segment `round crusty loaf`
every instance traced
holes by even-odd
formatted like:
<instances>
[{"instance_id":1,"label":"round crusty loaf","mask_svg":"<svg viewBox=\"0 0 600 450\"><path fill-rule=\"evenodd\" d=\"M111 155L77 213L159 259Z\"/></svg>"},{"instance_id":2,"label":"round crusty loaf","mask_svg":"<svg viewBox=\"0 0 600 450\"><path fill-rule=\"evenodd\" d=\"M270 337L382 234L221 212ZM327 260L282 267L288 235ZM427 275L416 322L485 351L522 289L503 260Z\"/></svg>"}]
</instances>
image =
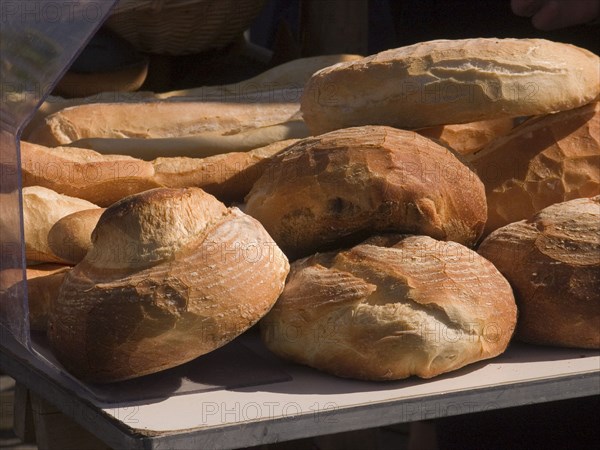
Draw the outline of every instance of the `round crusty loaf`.
<instances>
[{"instance_id":1,"label":"round crusty loaf","mask_svg":"<svg viewBox=\"0 0 600 450\"><path fill-rule=\"evenodd\" d=\"M458 243L437 241L426 236L387 236L374 238L349 250L318 254L293 262L285 289L273 309L261 322L262 337L269 349L281 356L339 376L370 380L386 380L406 378L412 375L429 378L502 353L506 348L514 331L517 310L511 288L508 283L490 262Z\"/></svg>"},{"instance_id":2,"label":"round crusty loaf","mask_svg":"<svg viewBox=\"0 0 600 450\"><path fill-rule=\"evenodd\" d=\"M413 132L386 127L371 127L367 126L340 130L300 141L275 157L269 170L263 173L246 197L246 212L259 220L290 259L305 256L314 252L352 244L378 232L397 232L428 235L441 240L452 240L471 246L478 240L486 220L486 206L484 188L477 176L445 148Z\"/></svg>"},{"instance_id":3,"label":"round crusty loaf","mask_svg":"<svg viewBox=\"0 0 600 450\"><path fill-rule=\"evenodd\" d=\"M579 108L531 119L505 136L471 156L470 163L485 185L488 208L488 221L484 230L485 235L498 228L513 222L529 218L546 206L580 197L589 197L600 194L600 102L595 102Z\"/></svg>"},{"instance_id":4,"label":"round crusty loaf","mask_svg":"<svg viewBox=\"0 0 600 450\"><path fill-rule=\"evenodd\" d=\"M282 291L289 266L286 258L259 223L236 208L227 208L212 196L197 188L181 189L160 188L128 197L107 208L92 234L92 247L82 262L73 268L66 277L50 315L48 334L52 348L59 361L74 375L88 381L107 382L128 379L160 371L184 363L224 345L250 327L268 312Z\"/></svg>"},{"instance_id":5,"label":"round crusty loaf","mask_svg":"<svg viewBox=\"0 0 600 450\"><path fill-rule=\"evenodd\" d=\"M80 262L85 256L91 247L91 234L97 223L106 208L97 208L78 211L63 217L54 224L48 233L48 244L52 252L68 264L74 265Z\"/></svg>"},{"instance_id":6,"label":"round crusty loaf","mask_svg":"<svg viewBox=\"0 0 600 450\"><path fill-rule=\"evenodd\" d=\"M301 103L304 119L314 135L345 127L365 125L387 125L403 128L415 128L454 123L463 123L496 118L536 115L570 109L589 103L600 95L599 57L588 51L568 44L539 39L507 39L478 38L459 40L436 40L384 51L361 60L337 64L315 73L305 87Z\"/></svg>"},{"instance_id":7,"label":"round crusty loaf","mask_svg":"<svg viewBox=\"0 0 600 450\"><path fill-rule=\"evenodd\" d=\"M49 231L57 221L73 212L90 209L99 209L95 204L82 199L61 194L41 186L29 186L22 189L25 250L27 260L31 262L44 262L69 263L54 253L49 246L48 237Z\"/></svg>"},{"instance_id":8,"label":"round crusty loaf","mask_svg":"<svg viewBox=\"0 0 600 450\"><path fill-rule=\"evenodd\" d=\"M577 199L549 206L538 213L531 220L512 223L493 232L482 243L477 252L493 263L512 285L520 312L517 333L520 339L529 343L600 349L600 195L593 198Z\"/></svg>"}]
</instances>

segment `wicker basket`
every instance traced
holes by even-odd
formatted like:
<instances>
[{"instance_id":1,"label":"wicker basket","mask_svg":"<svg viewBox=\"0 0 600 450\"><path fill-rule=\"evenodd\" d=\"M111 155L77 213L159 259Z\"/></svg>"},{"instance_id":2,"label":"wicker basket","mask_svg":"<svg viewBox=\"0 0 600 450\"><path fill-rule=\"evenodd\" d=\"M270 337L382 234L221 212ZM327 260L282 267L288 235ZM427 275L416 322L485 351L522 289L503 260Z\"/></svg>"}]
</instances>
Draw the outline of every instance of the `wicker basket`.
<instances>
[{"instance_id":1,"label":"wicker basket","mask_svg":"<svg viewBox=\"0 0 600 450\"><path fill-rule=\"evenodd\" d=\"M179 55L196 53L224 47L240 37L265 4L267 0L121 0L116 5L106 23L107 27L128 41L140 51L159 54Z\"/></svg>"}]
</instances>

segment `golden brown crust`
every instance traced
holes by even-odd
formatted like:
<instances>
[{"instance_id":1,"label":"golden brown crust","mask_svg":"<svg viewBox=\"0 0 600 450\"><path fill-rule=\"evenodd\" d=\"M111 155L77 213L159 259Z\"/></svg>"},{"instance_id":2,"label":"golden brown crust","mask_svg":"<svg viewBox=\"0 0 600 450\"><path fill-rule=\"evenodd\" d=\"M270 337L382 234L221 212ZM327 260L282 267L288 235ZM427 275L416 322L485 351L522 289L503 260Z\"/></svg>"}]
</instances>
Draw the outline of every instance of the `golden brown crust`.
<instances>
[{"instance_id":1,"label":"golden brown crust","mask_svg":"<svg viewBox=\"0 0 600 450\"><path fill-rule=\"evenodd\" d=\"M577 199L549 206L538 213L531 220L512 223L496 230L484 240L478 250L480 254L494 263L513 286L520 313L516 336L525 341L539 344L600 349L600 276L600 195L593 198Z\"/></svg>"},{"instance_id":2,"label":"golden brown crust","mask_svg":"<svg viewBox=\"0 0 600 450\"><path fill-rule=\"evenodd\" d=\"M0 270L0 292L14 298L22 298L27 292L27 302L29 314L29 322L31 330L45 332L47 329L48 318L52 303L56 300L63 280L70 267L65 265L49 263L44 263L26 268L26 278L24 283L23 276L23 270L15 268ZM26 285L27 290L25 292L24 285Z\"/></svg>"},{"instance_id":3,"label":"golden brown crust","mask_svg":"<svg viewBox=\"0 0 600 450\"><path fill-rule=\"evenodd\" d=\"M181 189L162 188L128 197L108 208L99 221L92 238L93 246L82 262L69 271L51 314L48 333L53 350L60 361L74 375L94 382L107 382L128 379L160 371L186 362L225 344L256 323L272 306L281 292L289 269L287 260L259 223L235 208L227 209L213 197L197 188Z\"/></svg>"},{"instance_id":4,"label":"golden brown crust","mask_svg":"<svg viewBox=\"0 0 600 450\"><path fill-rule=\"evenodd\" d=\"M96 208L78 211L61 218L53 225L48 234L48 243L52 252L68 264L74 265L80 262L85 256L91 247L91 235L100 217L106 209L102 208Z\"/></svg>"},{"instance_id":5,"label":"golden brown crust","mask_svg":"<svg viewBox=\"0 0 600 450\"><path fill-rule=\"evenodd\" d=\"M92 203L78 198L60 194L52 190L39 186L29 186L22 189L25 250L27 260L31 262L40 262L69 263L52 251L49 245L48 238L49 231L58 220L74 212L98 207Z\"/></svg>"},{"instance_id":6,"label":"golden brown crust","mask_svg":"<svg viewBox=\"0 0 600 450\"><path fill-rule=\"evenodd\" d=\"M486 206L483 186L475 174L445 148L413 132L384 127L366 127L340 130L298 142L276 157L270 169L262 175L246 198L246 212L259 220L291 259L304 256L323 249L334 248L354 242L374 233L390 231L429 235L442 240L454 240L471 246L478 240L486 219Z\"/></svg>"},{"instance_id":7,"label":"golden brown crust","mask_svg":"<svg viewBox=\"0 0 600 450\"><path fill-rule=\"evenodd\" d=\"M29 134L28 141L52 147L64 145L86 138L153 138L189 136L206 132L217 131L234 133L246 129L277 124L286 121L298 111L298 103L252 103L204 102L188 98L187 99L154 101L86 104L65 108L45 118L43 124Z\"/></svg>"},{"instance_id":8,"label":"golden brown crust","mask_svg":"<svg viewBox=\"0 0 600 450\"><path fill-rule=\"evenodd\" d=\"M306 85L301 102L304 119L312 132L317 134L345 127L365 125L387 125L402 128L416 128L453 123L463 123L502 117L513 117L543 114L579 107L596 99L600 94L599 58L589 51L567 44L538 39L507 39L477 38L460 40L437 40L384 51L358 61L338 64L317 72Z\"/></svg>"},{"instance_id":9,"label":"golden brown crust","mask_svg":"<svg viewBox=\"0 0 600 450\"><path fill-rule=\"evenodd\" d=\"M23 182L23 186L43 186L63 194L84 199L97 205L105 207L126 196L161 186L154 179L154 171L152 163L129 157L117 155L102 155L94 151L72 147L62 147L52 148L21 141L21 163Z\"/></svg>"},{"instance_id":10,"label":"golden brown crust","mask_svg":"<svg viewBox=\"0 0 600 450\"><path fill-rule=\"evenodd\" d=\"M152 162L156 173L155 180L166 187L199 187L226 203L237 202L242 202L256 181L269 167L274 156L299 140L291 139L273 143L267 146L244 152L234 152L202 158L157 158Z\"/></svg>"},{"instance_id":11,"label":"golden brown crust","mask_svg":"<svg viewBox=\"0 0 600 450\"><path fill-rule=\"evenodd\" d=\"M462 245L452 242L441 242L425 236L390 236L374 238L349 250L318 254L294 262L284 291L273 309L261 322L261 332L266 345L276 354L339 376L371 380L401 379L413 375L429 378L502 353L508 345L516 323L516 307L510 286L493 265Z\"/></svg>"},{"instance_id":12,"label":"golden brown crust","mask_svg":"<svg viewBox=\"0 0 600 450\"><path fill-rule=\"evenodd\" d=\"M535 213L552 204L582 197L589 197L600 194L600 102L595 102L579 108L532 119L470 157L470 163L485 185L488 205L488 220L484 233L486 235L498 228L507 224L532 217Z\"/></svg>"},{"instance_id":13,"label":"golden brown crust","mask_svg":"<svg viewBox=\"0 0 600 450\"><path fill-rule=\"evenodd\" d=\"M496 139L509 133L515 126L513 118L500 118L461 124L452 124L423 128L416 130L419 134L435 140L440 143L449 147L462 155L469 155L485 147Z\"/></svg>"}]
</instances>

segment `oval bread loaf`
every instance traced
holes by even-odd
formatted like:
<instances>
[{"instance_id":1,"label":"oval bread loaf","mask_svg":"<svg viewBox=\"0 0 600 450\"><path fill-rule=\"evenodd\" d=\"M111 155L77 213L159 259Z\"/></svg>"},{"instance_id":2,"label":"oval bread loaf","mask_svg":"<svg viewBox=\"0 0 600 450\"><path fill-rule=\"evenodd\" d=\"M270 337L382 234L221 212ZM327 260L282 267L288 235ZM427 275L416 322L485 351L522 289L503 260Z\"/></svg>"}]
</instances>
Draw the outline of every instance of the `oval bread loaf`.
<instances>
[{"instance_id":1,"label":"oval bread loaf","mask_svg":"<svg viewBox=\"0 0 600 450\"><path fill-rule=\"evenodd\" d=\"M327 249L354 244L368 236L380 232L398 232L428 235L441 240L452 240L468 245L474 245L480 236L486 220L486 207L484 187L476 175L447 149L416 133L387 127L371 127L367 126L339 130L316 137L302 140L275 156L269 170L263 173L246 197L245 211L259 220L286 254L293 259Z\"/></svg>"},{"instance_id":2,"label":"oval bread loaf","mask_svg":"<svg viewBox=\"0 0 600 450\"><path fill-rule=\"evenodd\" d=\"M413 375L429 378L474 362L496 356L506 349L516 325L516 306L510 285L490 262L458 243L437 241L426 236L388 236L373 238L348 250L318 254L293 262L285 289L273 309L261 322L262 337L268 348L280 356L339 376L370 380L388 380L405 378Z\"/></svg>"},{"instance_id":3,"label":"oval bread loaf","mask_svg":"<svg viewBox=\"0 0 600 450\"><path fill-rule=\"evenodd\" d=\"M106 209L92 234L92 247L83 260L68 273L50 315L48 334L53 352L66 369L76 376L93 382L108 382L129 379L156 372L182 364L226 344L254 324L268 312L282 291L289 266L286 258L260 224L236 208L227 208L212 196L197 188L181 189L159 188L125 198Z\"/></svg>"},{"instance_id":4,"label":"oval bread loaf","mask_svg":"<svg viewBox=\"0 0 600 450\"><path fill-rule=\"evenodd\" d=\"M301 101L303 118L314 135L341 128L365 125L386 125L402 128L415 128L447 124L463 123L505 117L513 117L543 114L575 108L591 102L600 95L599 57L577 46L540 39L507 39L478 38L459 40L436 40L384 51L357 61L342 63L323 69L313 75L305 87Z\"/></svg>"},{"instance_id":5,"label":"oval bread loaf","mask_svg":"<svg viewBox=\"0 0 600 450\"><path fill-rule=\"evenodd\" d=\"M521 340L537 344L600 349L600 195L592 198L575 199L544 208L530 220L512 223L496 230L483 241L478 250L479 254L491 261L512 285L520 314L516 334Z\"/></svg>"}]
</instances>

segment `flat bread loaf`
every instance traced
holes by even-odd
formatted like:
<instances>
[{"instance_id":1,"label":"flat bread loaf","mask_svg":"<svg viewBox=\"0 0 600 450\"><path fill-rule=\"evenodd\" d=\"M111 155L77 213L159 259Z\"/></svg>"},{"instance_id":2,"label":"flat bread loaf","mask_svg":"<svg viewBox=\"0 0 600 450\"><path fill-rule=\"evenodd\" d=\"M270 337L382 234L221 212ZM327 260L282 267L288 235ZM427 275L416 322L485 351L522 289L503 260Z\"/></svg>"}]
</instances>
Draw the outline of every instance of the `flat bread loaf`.
<instances>
[{"instance_id":1,"label":"flat bread loaf","mask_svg":"<svg viewBox=\"0 0 600 450\"><path fill-rule=\"evenodd\" d=\"M575 108L591 102L600 95L599 57L577 46L540 39L507 39L478 38L459 40L436 40L384 51L357 61L340 63L318 71L305 86L301 102L303 118L314 135L341 128L365 125L386 125L409 129L429 126L471 122L502 117L513 117L543 114Z\"/></svg>"}]
</instances>

